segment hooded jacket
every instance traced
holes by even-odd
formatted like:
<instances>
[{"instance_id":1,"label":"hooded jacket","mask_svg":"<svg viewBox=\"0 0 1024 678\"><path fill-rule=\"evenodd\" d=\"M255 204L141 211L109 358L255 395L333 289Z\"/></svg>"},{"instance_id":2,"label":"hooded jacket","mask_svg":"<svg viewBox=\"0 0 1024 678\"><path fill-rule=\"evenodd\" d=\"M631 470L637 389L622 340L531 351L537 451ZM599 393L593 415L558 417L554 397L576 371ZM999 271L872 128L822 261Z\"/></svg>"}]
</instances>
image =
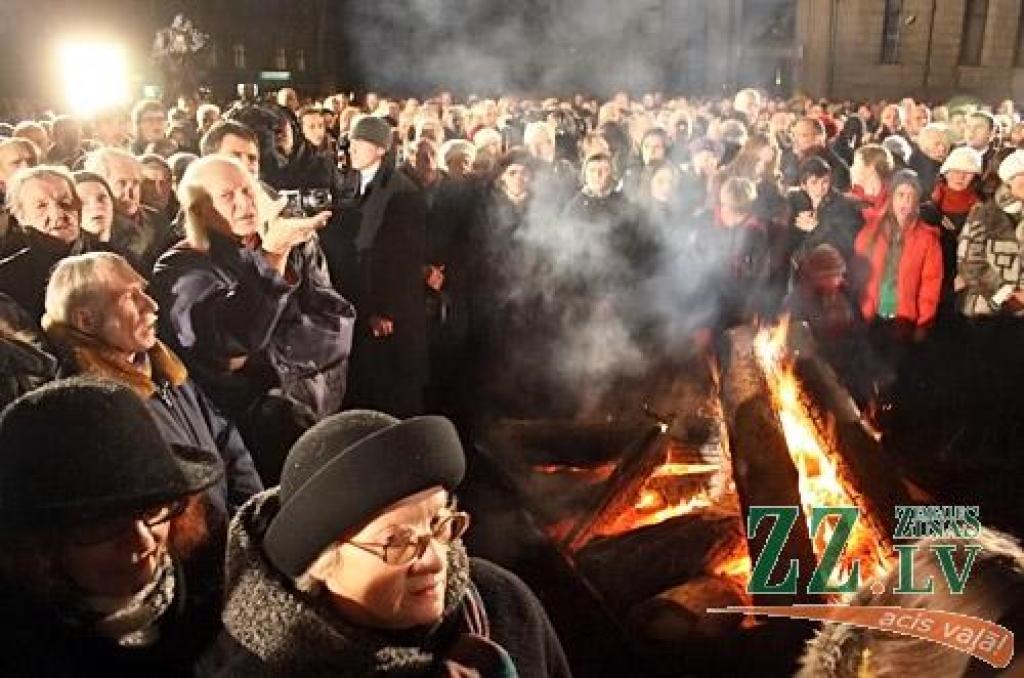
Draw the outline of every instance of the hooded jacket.
<instances>
[{"instance_id":1,"label":"hooded jacket","mask_svg":"<svg viewBox=\"0 0 1024 678\"><path fill-rule=\"evenodd\" d=\"M443 675L445 656L452 641L460 634L461 616L470 589L477 590L487 612L490 640L503 647L522 678L562 677L570 674L562 649L541 606L526 586L513 575L485 561L467 558L459 541L450 547L444 617L436 627L405 632L383 632L350 624L321 601L301 595L269 563L260 547L266 528L280 506L277 488L256 496L241 510L231 525L227 557L227 599L223 615L224 631L216 647L202 664L202 675L231 676L325 676L346 677ZM507 674L484 673L485 677Z\"/></svg>"}]
</instances>

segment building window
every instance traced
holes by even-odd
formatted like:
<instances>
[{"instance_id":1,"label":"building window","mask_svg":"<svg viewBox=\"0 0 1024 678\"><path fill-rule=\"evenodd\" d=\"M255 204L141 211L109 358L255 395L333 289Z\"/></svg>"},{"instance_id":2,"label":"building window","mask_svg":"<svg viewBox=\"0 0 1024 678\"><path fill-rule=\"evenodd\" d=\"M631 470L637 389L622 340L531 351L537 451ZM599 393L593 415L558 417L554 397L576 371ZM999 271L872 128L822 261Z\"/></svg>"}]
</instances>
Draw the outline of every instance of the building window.
<instances>
[{"instance_id":1,"label":"building window","mask_svg":"<svg viewBox=\"0 0 1024 678\"><path fill-rule=\"evenodd\" d=\"M981 61L989 4L988 0L967 0L965 6L964 25L959 64L967 66L976 66L981 65Z\"/></svg>"},{"instance_id":2,"label":"building window","mask_svg":"<svg viewBox=\"0 0 1024 678\"><path fill-rule=\"evenodd\" d=\"M208 66L213 69L217 68L219 64L219 49L217 43L212 43L209 48L208 53Z\"/></svg>"},{"instance_id":3,"label":"building window","mask_svg":"<svg viewBox=\"0 0 1024 678\"><path fill-rule=\"evenodd\" d=\"M899 44L903 7L903 0L886 0L885 5L883 25L881 57L881 64L897 64L899 59Z\"/></svg>"},{"instance_id":4,"label":"building window","mask_svg":"<svg viewBox=\"0 0 1024 678\"><path fill-rule=\"evenodd\" d=\"M303 73L306 69L306 65L304 49L299 48L296 52L295 63L296 70Z\"/></svg>"},{"instance_id":5,"label":"building window","mask_svg":"<svg viewBox=\"0 0 1024 678\"><path fill-rule=\"evenodd\" d=\"M234 65L236 69L246 69L246 63L245 46L237 42L233 47L233 55Z\"/></svg>"},{"instance_id":6,"label":"building window","mask_svg":"<svg viewBox=\"0 0 1024 678\"><path fill-rule=\"evenodd\" d=\"M287 59L286 50L283 48L277 48L275 55L275 66L277 70L287 70Z\"/></svg>"}]
</instances>

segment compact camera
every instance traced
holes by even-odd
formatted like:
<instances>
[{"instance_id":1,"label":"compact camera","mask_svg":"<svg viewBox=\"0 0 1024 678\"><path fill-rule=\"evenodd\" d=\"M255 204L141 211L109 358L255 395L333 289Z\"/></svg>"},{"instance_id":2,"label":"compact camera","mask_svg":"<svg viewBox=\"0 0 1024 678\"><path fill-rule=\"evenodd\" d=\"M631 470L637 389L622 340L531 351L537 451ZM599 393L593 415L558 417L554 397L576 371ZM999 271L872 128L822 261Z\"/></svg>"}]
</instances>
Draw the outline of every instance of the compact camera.
<instances>
[{"instance_id":1,"label":"compact camera","mask_svg":"<svg viewBox=\"0 0 1024 678\"><path fill-rule=\"evenodd\" d=\"M327 188L308 188L310 189L286 190L279 191L279 195L287 198L287 203L281 214L288 217L310 217L330 208L333 201L332 192Z\"/></svg>"}]
</instances>

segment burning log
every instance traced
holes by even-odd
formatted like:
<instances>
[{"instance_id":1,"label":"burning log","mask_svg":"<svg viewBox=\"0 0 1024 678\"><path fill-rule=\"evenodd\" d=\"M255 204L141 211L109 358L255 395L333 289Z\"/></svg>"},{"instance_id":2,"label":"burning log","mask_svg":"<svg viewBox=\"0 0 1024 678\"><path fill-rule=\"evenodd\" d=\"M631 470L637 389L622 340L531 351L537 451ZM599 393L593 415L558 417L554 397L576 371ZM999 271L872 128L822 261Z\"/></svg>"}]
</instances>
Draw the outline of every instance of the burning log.
<instances>
[{"instance_id":1,"label":"burning log","mask_svg":"<svg viewBox=\"0 0 1024 678\"><path fill-rule=\"evenodd\" d=\"M796 355L794 371L802 386L805 406L813 413L819 434L829 441L831 448L836 450L837 471L860 510L861 519L869 523L887 547L891 547L891 540L895 527L895 506L912 503L897 474L892 472L893 464L886 456L878 437L863 417L858 407L829 364L817 354L815 343L807 327L800 322L790 326L788 340Z\"/></svg>"},{"instance_id":2,"label":"burning log","mask_svg":"<svg viewBox=\"0 0 1024 678\"><path fill-rule=\"evenodd\" d=\"M666 591L633 607L627 617L626 626L634 635L653 643L666 645L699 638L719 638L735 632L739 627L743 619L742 615L708 614L707 609L749 604L742 585L731 577L709 575L696 578Z\"/></svg>"},{"instance_id":3,"label":"burning log","mask_svg":"<svg viewBox=\"0 0 1024 678\"><path fill-rule=\"evenodd\" d=\"M643 527L621 535L595 538L576 554L575 561L578 568L595 587L602 592L613 609L623 612L636 603L712 570L714 564L727 561L743 550L743 535L740 522L734 514L706 510L676 517L654 525Z\"/></svg>"},{"instance_id":4,"label":"burning log","mask_svg":"<svg viewBox=\"0 0 1024 678\"><path fill-rule=\"evenodd\" d=\"M754 331L751 327L742 326L726 332L726 352L722 357L722 397L734 474L743 516L748 515L751 506L794 506L800 510L800 525L806 525L799 489L799 475L790 455L781 421L775 410L765 377L754 353ZM762 604L790 604L796 602L810 602L818 598L804 594L817 561L807 530L795 529L791 533L778 561L784 565L795 558L799 563L798 595L794 598L780 595L754 596L754 602ZM769 530L763 524L754 537L748 537L748 549L753 559L763 551Z\"/></svg>"},{"instance_id":5,"label":"burning log","mask_svg":"<svg viewBox=\"0 0 1024 678\"><path fill-rule=\"evenodd\" d=\"M563 543L564 547L571 552L576 551L586 544L601 527L632 506L648 478L667 457L667 439L661 426L653 426L627 452L592 505L584 512Z\"/></svg>"}]
</instances>

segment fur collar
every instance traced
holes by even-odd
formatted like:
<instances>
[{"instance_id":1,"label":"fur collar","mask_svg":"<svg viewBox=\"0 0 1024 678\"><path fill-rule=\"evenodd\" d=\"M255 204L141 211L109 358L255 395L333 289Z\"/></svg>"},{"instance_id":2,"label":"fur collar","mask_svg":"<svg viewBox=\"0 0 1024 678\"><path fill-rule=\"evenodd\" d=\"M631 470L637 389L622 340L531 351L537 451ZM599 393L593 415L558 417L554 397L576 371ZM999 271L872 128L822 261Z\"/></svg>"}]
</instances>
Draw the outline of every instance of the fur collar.
<instances>
[{"instance_id":1,"label":"fur collar","mask_svg":"<svg viewBox=\"0 0 1024 678\"><path fill-rule=\"evenodd\" d=\"M73 361L74 368L84 374L105 378L127 385L145 399L151 398L157 391L160 383L168 383L176 388L182 386L188 378L187 370L179 358L159 340L148 353L151 369L151 376L126 363L113 351L92 336L66 324L43 320L46 332L52 342Z\"/></svg>"},{"instance_id":2,"label":"fur collar","mask_svg":"<svg viewBox=\"0 0 1024 678\"><path fill-rule=\"evenodd\" d=\"M796 678L858 678L861 674L864 649L864 629L846 624L836 623L825 623L815 636L807 644L801 663L801 670L796 674Z\"/></svg>"},{"instance_id":3,"label":"fur collar","mask_svg":"<svg viewBox=\"0 0 1024 678\"><path fill-rule=\"evenodd\" d=\"M434 629L402 633L386 633L349 624L324 604L299 594L288 581L276 572L263 555L260 543L270 521L279 509L279 491L275 488L255 496L247 502L232 521L229 531L226 566L227 597L223 617L224 627L234 640L264 663L269 673L363 677L373 675L418 675L435 664L435 658L430 649L431 639L444 634L440 627L448 628L458 614L470 583L468 558L460 542L450 548L444 620Z\"/></svg>"}]
</instances>

